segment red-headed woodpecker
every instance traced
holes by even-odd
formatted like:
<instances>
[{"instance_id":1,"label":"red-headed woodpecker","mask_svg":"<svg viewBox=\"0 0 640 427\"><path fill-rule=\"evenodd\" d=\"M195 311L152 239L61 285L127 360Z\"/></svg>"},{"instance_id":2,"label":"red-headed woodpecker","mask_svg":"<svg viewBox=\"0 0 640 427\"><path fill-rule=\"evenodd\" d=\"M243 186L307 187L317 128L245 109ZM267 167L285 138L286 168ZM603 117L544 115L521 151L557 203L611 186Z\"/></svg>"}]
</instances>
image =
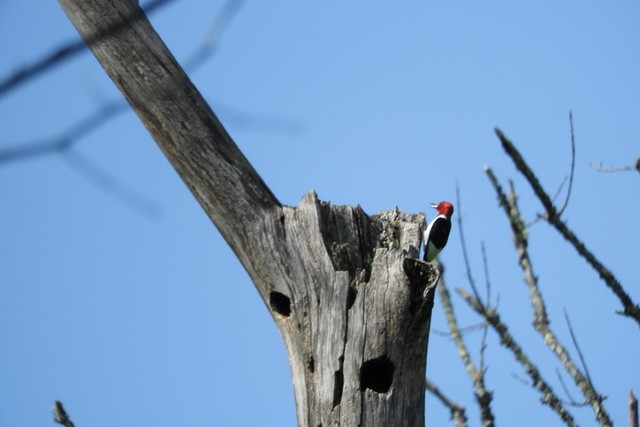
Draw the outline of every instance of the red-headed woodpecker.
<instances>
[{"instance_id":1,"label":"red-headed woodpecker","mask_svg":"<svg viewBox=\"0 0 640 427\"><path fill-rule=\"evenodd\" d=\"M429 205L438 211L438 216L429 223L423 237L424 247L424 253L423 260L429 262L433 261L447 243L451 228L451 219L454 209L453 205L450 202L444 201L437 204Z\"/></svg>"}]
</instances>

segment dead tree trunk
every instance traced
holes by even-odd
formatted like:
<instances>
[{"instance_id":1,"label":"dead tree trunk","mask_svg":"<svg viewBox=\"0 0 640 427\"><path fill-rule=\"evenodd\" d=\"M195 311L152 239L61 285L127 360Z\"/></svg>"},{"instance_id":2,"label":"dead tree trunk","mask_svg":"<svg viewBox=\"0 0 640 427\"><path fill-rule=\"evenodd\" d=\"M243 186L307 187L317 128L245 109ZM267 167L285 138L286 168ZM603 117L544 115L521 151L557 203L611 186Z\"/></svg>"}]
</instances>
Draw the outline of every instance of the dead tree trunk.
<instances>
[{"instance_id":1,"label":"dead tree trunk","mask_svg":"<svg viewBox=\"0 0 640 427\"><path fill-rule=\"evenodd\" d=\"M282 206L239 150L143 15L136 2L129 0L59 0L65 11L106 71L122 92L172 164L243 264L270 311L285 341L292 371L299 424L303 426L355 425L395 425L418 426L424 424L424 388L427 342L434 292L434 272L430 266L417 260L425 219L423 214L409 215L394 209L369 218L359 207L335 206L320 202L313 191L306 195L297 208Z\"/></svg>"}]
</instances>

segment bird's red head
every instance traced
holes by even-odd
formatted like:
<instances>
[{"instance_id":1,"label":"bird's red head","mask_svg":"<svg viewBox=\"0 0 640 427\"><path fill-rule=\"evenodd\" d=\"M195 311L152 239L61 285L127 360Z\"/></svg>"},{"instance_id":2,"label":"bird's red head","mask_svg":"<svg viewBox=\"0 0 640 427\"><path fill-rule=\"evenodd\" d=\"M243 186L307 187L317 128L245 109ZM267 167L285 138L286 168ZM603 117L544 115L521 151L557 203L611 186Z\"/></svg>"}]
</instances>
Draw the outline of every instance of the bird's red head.
<instances>
[{"instance_id":1,"label":"bird's red head","mask_svg":"<svg viewBox=\"0 0 640 427\"><path fill-rule=\"evenodd\" d=\"M443 201L437 204L432 204L431 206L437 210L439 214L444 215L448 218L450 219L454 211L454 207L451 203L446 201Z\"/></svg>"}]
</instances>

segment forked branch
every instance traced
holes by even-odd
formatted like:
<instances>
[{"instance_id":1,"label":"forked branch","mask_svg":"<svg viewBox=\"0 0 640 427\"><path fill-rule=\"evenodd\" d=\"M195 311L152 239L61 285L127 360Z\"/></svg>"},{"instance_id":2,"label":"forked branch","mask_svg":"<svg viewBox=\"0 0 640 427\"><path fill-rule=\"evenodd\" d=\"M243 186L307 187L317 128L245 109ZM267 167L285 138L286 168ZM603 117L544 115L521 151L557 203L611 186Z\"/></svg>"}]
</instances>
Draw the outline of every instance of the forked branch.
<instances>
[{"instance_id":1,"label":"forked branch","mask_svg":"<svg viewBox=\"0 0 640 427\"><path fill-rule=\"evenodd\" d=\"M595 390L590 380L576 365L568 352L552 329L546 311L546 306L538 285L538 277L534 272L532 263L529 255L527 231L517 203L517 198L512 188L508 195L503 191L491 169L487 167L485 170L511 226L515 246L518 256L519 265L523 272L525 282L528 287L534 314L533 325L542 337L545 343L553 352L569 374L595 412L596 417L600 424L604 426L612 425L609 415L603 404L604 397Z\"/></svg>"},{"instance_id":2,"label":"forked branch","mask_svg":"<svg viewBox=\"0 0 640 427\"><path fill-rule=\"evenodd\" d=\"M634 302L613 273L599 261L596 257L574 233L561 218L559 209L557 210L550 196L546 193L538 179L514 145L499 129L495 130L504 150L511 159L518 170L525 178L542 204L545 210L544 219L555 228L596 271L604 282L619 299L623 307L622 314L635 320L640 327L640 305Z\"/></svg>"},{"instance_id":3,"label":"forked branch","mask_svg":"<svg viewBox=\"0 0 640 427\"><path fill-rule=\"evenodd\" d=\"M533 387L541 393L541 402L547 405L556 412L563 422L567 425L573 427L578 426L570 413L564 407L562 402L555 393L549 384L545 381L537 367L529 358L525 352L509 331L507 325L503 323L496 310L488 307L480 300L464 291L459 289L457 292L479 315L485 318L500 338L501 344L512 352L517 361L520 363L531 379Z\"/></svg>"}]
</instances>

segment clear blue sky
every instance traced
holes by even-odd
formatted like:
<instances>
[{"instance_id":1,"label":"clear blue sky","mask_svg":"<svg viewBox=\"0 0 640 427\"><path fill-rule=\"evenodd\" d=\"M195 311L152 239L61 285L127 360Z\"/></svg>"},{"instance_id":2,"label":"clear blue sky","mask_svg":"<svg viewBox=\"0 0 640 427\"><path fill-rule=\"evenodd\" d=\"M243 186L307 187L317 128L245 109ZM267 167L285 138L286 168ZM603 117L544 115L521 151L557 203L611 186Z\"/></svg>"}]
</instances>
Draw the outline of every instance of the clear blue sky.
<instances>
[{"instance_id":1,"label":"clear blue sky","mask_svg":"<svg viewBox=\"0 0 640 427\"><path fill-rule=\"evenodd\" d=\"M577 146L574 190L564 219L617 275L636 302L640 300L638 261L640 204L637 173L601 174L590 168L588 163L632 164L640 152L640 2L563 1L559 2L363 2L246 2L226 31L216 56L190 75L244 152L282 203L294 205L309 189L335 204L360 204L370 215L397 206L408 212L426 211L428 202L454 198L456 182L461 188L467 239L476 277L482 284L481 241L487 246L493 295L499 295L499 311L559 394L565 396L554 370L560 366L531 327L532 315L506 221L482 169L489 164L504 183L513 178L528 219L541 208L500 147L492 129L498 126L518 145L551 194L570 171L569 111L573 111ZM0 166L0 426L53 426L50 408L55 399L63 400L77 426L292 426L296 423L290 372L281 337L242 267L132 112L128 112L79 140L67 156L55 154ZM617 425L627 423L626 394L631 387L640 395L640 344L637 325L615 314L621 306L590 269L545 223L539 223L530 230L530 248L555 331L571 345L562 310L568 310L592 377ZM0 99L0 148L52 138L103 103L120 97L92 55L86 53ZM56 2L0 1L0 77L78 36ZM515 378L525 375L489 333L487 386L494 391L494 409L499 425L559 425L553 413L539 404L537 394ZM179 0L152 16L153 24L180 62L200 43L223 1ZM471 425L479 424L471 386L450 339L433 334L429 344L428 374L451 398L467 406ZM449 286L467 287L457 229L443 255ZM428 394L427 417L430 426L448 425L448 412ZM479 322L457 297L453 300L463 326ZM570 409L581 425L595 425L591 408ZM438 301L431 329L447 330ZM467 337L477 363L479 333Z\"/></svg>"}]
</instances>

